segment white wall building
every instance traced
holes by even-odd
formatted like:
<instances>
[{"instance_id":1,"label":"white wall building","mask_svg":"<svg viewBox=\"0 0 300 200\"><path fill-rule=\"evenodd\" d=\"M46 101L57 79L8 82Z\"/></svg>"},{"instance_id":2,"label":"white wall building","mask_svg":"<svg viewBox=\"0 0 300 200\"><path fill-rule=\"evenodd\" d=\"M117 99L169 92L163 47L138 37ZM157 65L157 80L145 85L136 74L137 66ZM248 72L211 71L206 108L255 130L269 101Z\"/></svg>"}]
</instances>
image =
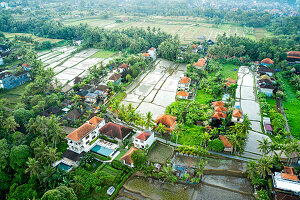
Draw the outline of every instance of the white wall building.
<instances>
[{"instance_id":1,"label":"white wall building","mask_svg":"<svg viewBox=\"0 0 300 200\"><path fill-rule=\"evenodd\" d=\"M189 90L190 85L191 83L191 79L188 77L182 77L178 83L178 90L190 91Z\"/></svg>"},{"instance_id":2,"label":"white wall building","mask_svg":"<svg viewBox=\"0 0 300 200\"><path fill-rule=\"evenodd\" d=\"M155 138L153 133L141 132L139 133L134 138L134 142L133 140L134 147L138 148L143 149L146 147L150 148L149 147L153 144L153 142L157 139Z\"/></svg>"},{"instance_id":3,"label":"white wall building","mask_svg":"<svg viewBox=\"0 0 300 200\"><path fill-rule=\"evenodd\" d=\"M156 59L156 49L153 47L149 49L148 52L150 56L153 60L154 62Z\"/></svg>"}]
</instances>

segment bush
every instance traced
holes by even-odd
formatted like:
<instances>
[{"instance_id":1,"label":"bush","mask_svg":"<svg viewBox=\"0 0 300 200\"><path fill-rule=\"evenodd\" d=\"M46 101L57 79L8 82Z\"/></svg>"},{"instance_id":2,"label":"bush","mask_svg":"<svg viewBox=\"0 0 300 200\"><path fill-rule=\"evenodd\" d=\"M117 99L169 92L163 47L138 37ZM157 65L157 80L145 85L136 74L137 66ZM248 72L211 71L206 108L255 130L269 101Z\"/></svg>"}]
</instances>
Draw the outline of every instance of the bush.
<instances>
[{"instance_id":1,"label":"bush","mask_svg":"<svg viewBox=\"0 0 300 200\"><path fill-rule=\"evenodd\" d=\"M222 141L218 139L214 139L214 140L208 142L208 148L211 150L219 152L223 151L224 147L223 143Z\"/></svg>"}]
</instances>

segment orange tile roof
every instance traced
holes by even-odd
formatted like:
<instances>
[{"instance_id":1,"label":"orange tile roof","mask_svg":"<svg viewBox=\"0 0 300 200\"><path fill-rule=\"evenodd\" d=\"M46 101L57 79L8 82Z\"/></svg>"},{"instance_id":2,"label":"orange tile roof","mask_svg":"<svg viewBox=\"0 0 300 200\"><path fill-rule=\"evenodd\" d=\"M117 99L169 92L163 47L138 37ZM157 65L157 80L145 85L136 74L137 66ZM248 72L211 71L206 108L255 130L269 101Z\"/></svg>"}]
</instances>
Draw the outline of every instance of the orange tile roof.
<instances>
[{"instance_id":1,"label":"orange tile roof","mask_svg":"<svg viewBox=\"0 0 300 200\"><path fill-rule=\"evenodd\" d=\"M27 63L23 63L22 66L25 67L29 67L31 66Z\"/></svg>"},{"instance_id":2,"label":"orange tile roof","mask_svg":"<svg viewBox=\"0 0 300 200\"><path fill-rule=\"evenodd\" d=\"M96 128L94 127L96 126L86 123L85 123L74 131L67 135L66 138L70 139L74 141L78 141L82 139L85 136L91 131Z\"/></svg>"},{"instance_id":3,"label":"orange tile roof","mask_svg":"<svg viewBox=\"0 0 300 200\"><path fill-rule=\"evenodd\" d=\"M190 83L191 79L188 77L183 77L180 79L180 83L182 83L186 84Z\"/></svg>"},{"instance_id":4,"label":"orange tile roof","mask_svg":"<svg viewBox=\"0 0 300 200\"><path fill-rule=\"evenodd\" d=\"M157 50L153 47L152 47L148 50Z\"/></svg>"},{"instance_id":5,"label":"orange tile roof","mask_svg":"<svg viewBox=\"0 0 300 200\"><path fill-rule=\"evenodd\" d=\"M293 175L285 173L281 173L282 178L296 181L299 181L299 179L297 175Z\"/></svg>"},{"instance_id":6,"label":"orange tile roof","mask_svg":"<svg viewBox=\"0 0 300 200\"><path fill-rule=\"evenodd\" d=\"M158 124L160 123L166 126L172 127L176 122L176 120L177 118L173 116L162 114L160 114L156 119L156 123Z\"/></svg>"},{"instance_id":7,"label":"orange tile roof","mask_svg":"<svg viewBox=\"0 0 300 200\"><path fill-rule=\"evenodd\" d=\"M228 82L226 82L225 84L226 86L230 86L234 83Z\"/></svg>"},{"instance_id":8,"label":"orange tile roof","mask_svg":"<svg viewBox=\"0 0 300 200\"><path fill-rule=\"evenodd\" d=\"M180 91L175 95L180 96L185 96L185 97L189 96L189 93L185 91Z\"/></svg>"},{"instance_id":9,"label":"orange tile roof","mask_svg":"<svg viewBox=\"0 0 300 200\"><path fill-rule=\"evenodd\" d=\"M146 141L151 135L152 134L145 132L143 132L139 134L136 138L141 140Z\"/></svg>"},{"instance_id":10,"label":"orange tile roof","mask_svg":"<svg viewBox=\"0 0 300 200\"><path fill-rule=\"evenodd\" d=\"M228 140L226 136L220 135L219 136L220 139L223 143L224 147L234 147L232 145Z\"/></svg>"},{"instance_id":11,"label":"orange tile roof","mask_svg":"<svg viewBox=\"0 0 300 200\"><path fill-rule=\"evenodd\" d=\"M124 63L123 64L119 66L119 68L126 69L128 68L128 65Z\"/></svg>"},{"instance_id":12,"label":"orange tile roof","mask_svg":"<svg viewBox=\"0 0 300 200\"><path fill-rule=\"evenodd\" d=\"M262 60L261 63L269 64L273 64L275 62L269 58L266 58Z\"/></svg>"},{"instance_id":13,"label":"orange tile roof","mask_svg":"<svg viewBox=\"0 0 300 200\"><path fill-rule=\"evenodd\" d=\"M294 168L286 166L284 166L284 169L285 173L293 175L295 175L294 170Z\"/></svg>"},{"instance_id":14,"label":"orange tile roof","mask_svg":"<svg viewBox=\"0 0 300 200\"><path fill-rule=\"evenodd\" d=\"M192 66L204 67L206 63L206 59L202 59L204 58L200 59L199 58L198 62L197 62Z\"/></svg>"},{"instance_id":15,"label":"orange tile roof","mask_svg":"<svg viewBox=\"0 0 300 200\"><path fill-rule=\"evenodd\" d=\"M216 106L215 108L214 106L214 111L217 112L226 112L227 110L227 108L222 106Z\"/></svg>"},{"instance_id":16,"label":"orange tile roof","mask_svg":"<svg viewBox=\"0 0 300 200\"><path fill-rule=\"evenodd\" d=\"M236 82L237 81L231 78L228 78L225 80L231 83L234 83L235 85Z\"/></svg>"},{"instance_id":17,"label":"orange tile roof","mask_svg":"<svg viewBox=\"0 0 300 200\"><path fill-rule=\"evenodd\" d=\"M137 150L139 150L137 148L133 147L131 147L124 155L124 156L120 158L126 162L126 163L130 163L133 164L133 160L131 158L132 153Z\"/></svg>"},{"instance_id":18,"label":"orange tile roof","mask_svg":"<svg viewBox=\"0 0 300 200\"><path fill-rule=\"evenodd\" d=\"M192 48L195 49L198 47L196 45L192 45Z\"/></svg>"},{"instance_id":19,"label":"orange tile roof","mask_svg":"<svg viewBox=\"0 0 300 200\"><path fill-rule=\"evenodd\" d=\"M214 107L219 106L224 106L225 104L221 101L214 101L216 102L212 102L212 103Z\"/></svg>"},{"instance_id":20,"label":"orange tile roof","mask_svg":"<svg viewBox=\"0 0 300 200\"><path fill-rule=\"evenodd\" d=\"M236 117L241 118L242 116L242 111L238 109L235 109L233 112L233 116Z\"/></svg>"},{"instance_id":21,"label":"orange tile roof","mask_svg":"<svg viewBox=\"0 0 300 200\"><path fill-rule=\"evenodd\" d=\"M289 51L288 53L287 51L287 56L290 57L300 57L300 51Z\"/></svg>"},{"instance_id":22,"label":"orange tile roof","mask_svg":"<svg viewBox=\"0 0 300 200\"><path fill-rule=\"evenodd\" d=\"M150 57L150 54L148 53L144 53L142 54L146 57Z\"/></svg>"},{"instance_id":23,"label":"orange tile roof","mask_svg":"<svg viewBox=\"0 0 300 200\"><path fill-rule=\"evenodd\" d=\"M227 116L225 113L221 112L215 112L211 118L219 119L223 118L224 120Z\"/></svg>"},{"instance_id":24,"label":"orange tile roof","mask_svg":"<svg viewBox=\"0 0 300 200\"><path fill-rule=\"evenodd\" d=\"M89 123L96 126L101 122L103 121L103 118L100 118L96 116L95 116L89 120Z\"/></svg>"}]
</instances>

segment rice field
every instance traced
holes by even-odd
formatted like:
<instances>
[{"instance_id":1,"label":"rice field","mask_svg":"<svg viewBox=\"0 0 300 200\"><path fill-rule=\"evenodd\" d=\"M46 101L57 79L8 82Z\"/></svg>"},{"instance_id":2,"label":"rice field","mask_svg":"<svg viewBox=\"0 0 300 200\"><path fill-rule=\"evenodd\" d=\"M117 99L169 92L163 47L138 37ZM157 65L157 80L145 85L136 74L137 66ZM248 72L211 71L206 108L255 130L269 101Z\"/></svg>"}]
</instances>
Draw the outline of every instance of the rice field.
<instances>
[{"instance_id":1,"label":"rice field","mask_svg":"<svg viewBox=\"0 0 300 200\"><path fill-rule=\"evenodd\" d=\"M245 32L243 27L237 25L231 24L216 25L206 22L203 18L195 17L170 17L154 16L146 17L128 16L129 20L121 23L117 23L116 20L122 18L122 16L118 16L112 19L102 19L99 17L92 17L84 18L70 19L62 21L65 25L77 25L81 23L86 23L92 26L96 26L107 29L114 30L120 30L132 27L137 27L145 29L149 27L159 29L173 35L177 34L183 43L188 43L194 41L199 40L199 37L204 36L208 39L215 40L217 36L225 33L228 35L235 35L240 36L247 37L258 40L264 37L268 37L269 35L264 28L255 28L252 35Z\"/></svg>"},{"instance_id":2,"label":"rice field","mask_svg":"<svg viewBox=\"0 0 300 200\"><path fill-rule=\"evenodd\" d=\"M57 43L63 40L59 39L54 39L39 37L33 35L28 33L4 33L5 37L9 39L11 39L15 37L16 36L25 36L29 37L31 36L35 42L36 41L41 42L48 41L52 43Z\"/></svg>"}]
</instances>

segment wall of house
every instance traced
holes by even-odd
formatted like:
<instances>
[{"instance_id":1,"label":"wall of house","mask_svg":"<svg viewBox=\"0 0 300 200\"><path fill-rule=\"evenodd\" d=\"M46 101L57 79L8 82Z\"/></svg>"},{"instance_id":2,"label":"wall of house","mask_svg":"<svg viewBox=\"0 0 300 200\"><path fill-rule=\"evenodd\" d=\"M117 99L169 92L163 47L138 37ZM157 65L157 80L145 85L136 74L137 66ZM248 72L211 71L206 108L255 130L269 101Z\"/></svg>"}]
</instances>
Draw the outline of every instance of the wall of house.
<instances>
[{"instance_id":1,"label":"wall of house","mask_svg":"<svg viewBox=\"0 0 300 200\"><path fill-rule=\"evenodd\" d=\"M84 151L88 151L89 149L89 143L98 136L98 132L95 128L93 131L91 131L84 137L80 140L78 141L74 141L70 139L66 139L68 140L68 149L75 152L79 154Z\"/></svg>"},{"instance_id":2,"label":"wall of house","mask_svg":"<svg viewBox=\"0 0 300 200\"><path fill-rule=\"evenodd\" d=\"M30 76L29 73L25 73L27 74L24 74L20 76L16 77L12 75L12 76L7 77L1 80L0 81L0 88L12 89L13 88L23 84L29 81L30 80Z\"/></svg>"},{"instance_id":3,"label":"wall of house","mask_svg":"<svg viewBox=\"0 0 300 200\"><path fill-rule=\"evenodd\" d=\"M144 149L148 144L148 148L151 146L156 139L155 140L154 134L151 134L149 138L145 141L135 138L134 141L134 145L136 148L140 148Z\"/></svg>"},{"instance_id":4,"label":"wall of house","mask_svg":"<svg viewBox=\"0 0 300 200\"><path fill-rule=\"evenodd\" d=\"M180 90L184 90L188 91L189 89L190 84L178 83L178 89Z\"/></svg>"},{"instance_id":5,"label":"wall of house","mask_svg":"<svg viewBox=\"0 0 300 200\"><path fill-rule=\"evenodd\" d=\"M259 91L265 94L267 95L265 96L271 97L273 94L273 89L261 88L259 88Z\"/></svg>"}]
</instances>

